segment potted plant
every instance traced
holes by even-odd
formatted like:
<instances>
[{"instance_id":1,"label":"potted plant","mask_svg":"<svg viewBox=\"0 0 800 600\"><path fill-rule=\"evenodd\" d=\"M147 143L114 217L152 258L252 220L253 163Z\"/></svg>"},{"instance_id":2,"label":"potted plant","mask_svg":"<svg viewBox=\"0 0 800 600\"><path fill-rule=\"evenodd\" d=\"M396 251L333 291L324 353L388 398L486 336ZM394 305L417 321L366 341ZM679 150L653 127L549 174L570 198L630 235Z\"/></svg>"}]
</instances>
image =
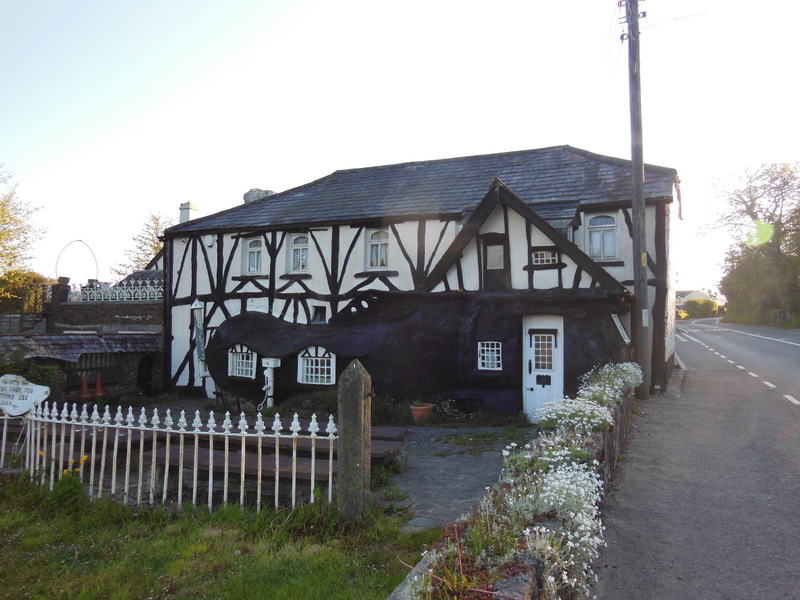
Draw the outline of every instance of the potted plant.
<instances>
[{"instance_id":1,"label":"potted plant","mask_svg":"<svg viewBox=\"0 0 800 600\"><path fill-rule=\"evenodd\" d=\"M419 424L421 421L430 417L432 411L433 405L432 403L425 403L420 400L415 400L411 405L412 418L413 418L415 424Z\"/></svg>"}]
</instances>

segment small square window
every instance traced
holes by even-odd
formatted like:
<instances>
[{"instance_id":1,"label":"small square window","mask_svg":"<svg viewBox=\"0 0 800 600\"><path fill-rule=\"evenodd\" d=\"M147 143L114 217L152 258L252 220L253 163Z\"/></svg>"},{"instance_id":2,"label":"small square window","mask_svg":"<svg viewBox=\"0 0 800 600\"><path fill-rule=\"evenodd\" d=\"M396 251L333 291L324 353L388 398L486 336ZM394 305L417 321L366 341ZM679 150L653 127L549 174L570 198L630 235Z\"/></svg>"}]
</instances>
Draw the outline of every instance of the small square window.
<instances>
[{"instance_id":1,"label":"small square window","mask_svg":"<svg viewBox=\"0 0 800 600\"><path fill-rule=\"evenodd\" d=\"M478 369L483 370L502 370L502 343L497 341L478 341Z\"/></svg>"},{"instance_id":2,"label":"small square window","mask_svg":"<svg viewBox=\"0 0 800 600\"><path fill-rule=\"evenodd\" d=\"M228 352L228 375L234 377L238 377L254 379L256 374L256 354L251 350L245 346L241 345L237 345L230 348Z\"/></svg>"},{"instance_id":3,"label":"small square window","mask_svg":"<svg viewBox=\"0 0 800 600\"><path fill-rule=\"evenodd\" d=\"M534 251L532 254L532 265L549 265L557 263L557 253L554 251L544 250L542 251Z\"/></svg>"},{"instance_id":4,"label":"small square window","mask_svg":"<svg viewBox=\"0 0 800 600\"><path fill-rule=\"evenodd\" d=\"M298 383L314 385L331 385L335 384L335 356L323 347L316 346L305 349L298 357Z\"/></svg>"}]
</instances>

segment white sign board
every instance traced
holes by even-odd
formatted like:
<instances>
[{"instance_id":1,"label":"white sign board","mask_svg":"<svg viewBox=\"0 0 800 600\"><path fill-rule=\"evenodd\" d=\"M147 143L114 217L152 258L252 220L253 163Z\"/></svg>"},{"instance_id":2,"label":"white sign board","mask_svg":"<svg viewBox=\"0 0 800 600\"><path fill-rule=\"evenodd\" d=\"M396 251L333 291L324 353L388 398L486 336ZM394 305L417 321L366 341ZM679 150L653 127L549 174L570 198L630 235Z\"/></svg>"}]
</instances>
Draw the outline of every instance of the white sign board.
<instances>
[{"instance_id":1,"label":"white sign board","mask_svg":"<svg viewBox=\"0 0 800 600\"><path fill-rule=\"evenodd\" d=\"M7 374L0 377L0 408L6 415L13 416L20 416L32 410L34 406L46 399L51 391L49 387L30 383L21 376Z\"/></svg>"}]
</instances>

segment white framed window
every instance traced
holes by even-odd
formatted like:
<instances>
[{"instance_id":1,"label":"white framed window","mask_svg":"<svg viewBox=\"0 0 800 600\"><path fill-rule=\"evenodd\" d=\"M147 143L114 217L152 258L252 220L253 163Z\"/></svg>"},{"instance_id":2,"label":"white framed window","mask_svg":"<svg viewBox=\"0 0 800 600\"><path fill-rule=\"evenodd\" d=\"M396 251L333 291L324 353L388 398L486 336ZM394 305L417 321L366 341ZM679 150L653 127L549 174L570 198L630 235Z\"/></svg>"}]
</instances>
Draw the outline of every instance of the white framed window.
<instances>
[{"instance_id":1,"label":"white framed window","mask_svg":"<svg viewBox=\"0 0 800 600\"><path fill-rule=\"evenodd\" d=\"M534 334L532 339L534 356L534 369L538 371L543 370L552 371L554 368L554 352L556 341L556 336L552 333L539 332Z\"/></svg>"},{"instance_id":2,"label":"white framed window","mask_svg":"<svg viewBox=\"0 0 800 600\"><path fill-rule=\"evenodd\" d=\"M386 269L389 265L389 241L390 237L387 229L380 229L378 230L368 230L367 267L370 269Z\"/></svg>"},{"instance_id":3,"label":"white framed window","mask_svg":"<svg viewBox=\"0 0 800 600\"><path fill-rule=\"evenodd\" d=\"M502 343L498 341L478 341L478 370L502 370Z\"/></svg>"},{"instance_id":4,"label":"white framed window","mask_svg":"<svg viewBox=\"0 0 800 600\"><path fill-rule=\"evenodd\" d=\"M302 272L306 272L308 269L308 261L309 239L308 235L302 234L304 235L296 235L291 238L290 271L295 273Z\"/></svg>"},{"instance_id":5,"label":"white framed window","mask_svg":"<svg viewBox=\"0 0 800 600\"><path fill-rule=\"evenodd\" d=\"M603 260L614 259L618 259L617 238L617 220L615 216L609 215L597 215L589 218L587 224L587 241L588 253L591 257Z\"/></svg>"},{"instance_id":6,"label":"white framed window","mask_svg":"<svg viewBox=\"0 0 800 600\"><path fill-rule=\"evenodd\" d=\"M259 239L246 240L243 256L243 270L245 274L261 274L263 262L262 260L263 248L263 242Z\"/></svg>"},{"instance_id":7,"label":"white framed window","mask_svg":"<svg viewBox=\"0 0 800 600\"><path fill-rule=\"evenodd\" d=\"M549 265L557 263L557 254L555 251L545 250L537 250L532 253L532 265Z\"/></svg>"},{"instance_id":8,"label":"white framed window","mask_svg":"<svg viewBox=\"0 0 800 600\"><path fill-rule=\"evenodd\" d=\"M255 379L256 373L256 354L244 345L238 344L230 348L228 352L228 375L234 377L240 377L244 378Z\"/></svg>"},{"instance_id":9,"label":"white framed window","mask_svg":"<svg viewBox=\"0 0 800 600\"><path fill-rule=\"evenodd\" d=\"M335 384L335 355L319 345L306 348L298 356L298 383L316 385L331 385Z\"/></svg>"}]
</instances>

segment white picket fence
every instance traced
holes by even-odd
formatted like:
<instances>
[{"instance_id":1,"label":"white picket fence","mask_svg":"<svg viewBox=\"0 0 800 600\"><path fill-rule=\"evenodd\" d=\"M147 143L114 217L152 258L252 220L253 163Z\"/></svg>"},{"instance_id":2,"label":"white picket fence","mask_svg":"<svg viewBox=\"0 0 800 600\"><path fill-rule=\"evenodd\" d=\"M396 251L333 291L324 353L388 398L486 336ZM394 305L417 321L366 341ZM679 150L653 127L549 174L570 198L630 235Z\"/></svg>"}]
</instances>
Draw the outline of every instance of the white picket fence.
<instances>
[{"instance_id":1,"label":"white picket fence","mask_svg":"<svg viewBox=\"0 0 800 600\"><path fill-rule=\"evenodd\" d=\"M261 509L264 498L272 497L275 507L318 500L318 485L323 486L328 504L332 502L334 472L336 467L333 453L338 430L331 415L322 436L315 414L305 426L306 434L297 415L289 422L276 414L269 430L259 413L251 425L243 412L235 425L228 411L219 425L212 410L204 422L198 409L190 424L183 409L176 420L168 408L161 418L156 407L149 416L143 406L135 416L133 407L102 408L102 414L96 405L89 411L86 406L44 403L23 418L15 433L8 418L3 419L3 448L14 435L22 441L19 447L31 479L51 489L60 478L71 474L80 478L92 499L109 495L127 504L200 503L203 494L210 511L217 504L228 504L232 494L238 492L238 503Z\"/></svg>"}]
</instances>

